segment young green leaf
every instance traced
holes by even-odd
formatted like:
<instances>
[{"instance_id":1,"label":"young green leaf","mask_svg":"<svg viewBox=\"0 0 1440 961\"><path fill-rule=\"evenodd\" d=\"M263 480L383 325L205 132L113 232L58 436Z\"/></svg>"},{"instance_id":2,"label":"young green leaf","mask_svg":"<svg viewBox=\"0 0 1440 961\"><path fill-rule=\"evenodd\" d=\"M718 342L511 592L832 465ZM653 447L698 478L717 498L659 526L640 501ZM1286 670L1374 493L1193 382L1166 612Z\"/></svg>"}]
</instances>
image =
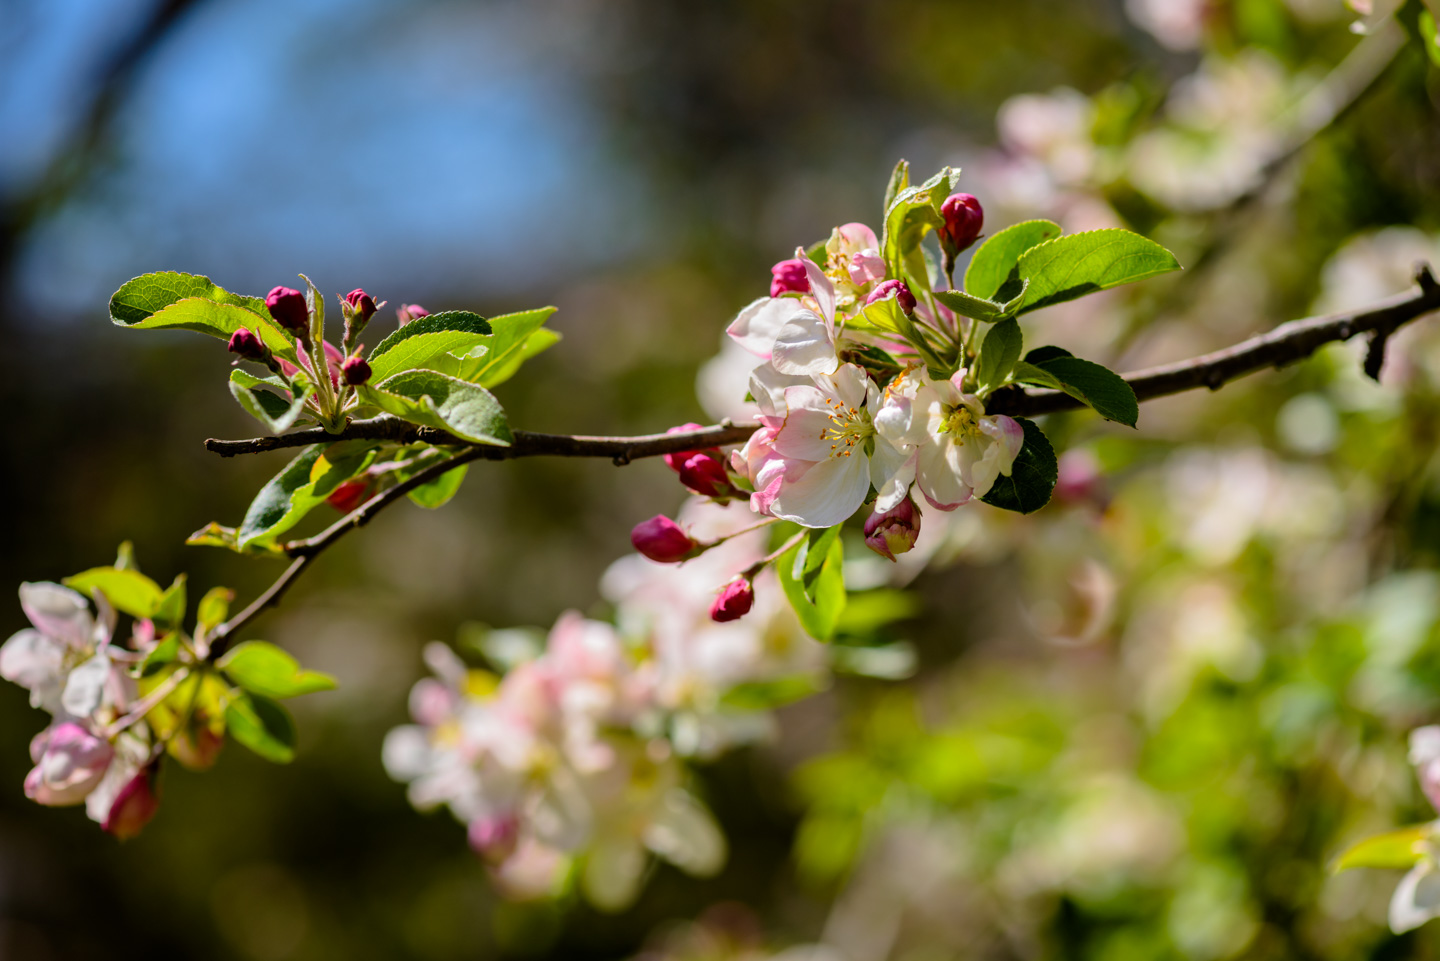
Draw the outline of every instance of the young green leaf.
<instances>
[{"instance_id":1,"label":"young green leaf","mask_svg":"<svg viewBox=\"0 0 1440 961\"><path fill-rule=\"evenodd\" d=\"M133 542L127 540L121 543L117 551L117 556L113 566L119 570L129 570L140 571L134 552Z\"/></svg>"},{"instance_id":2,"label":"young green leaf","mask_svg":"<svg viewBox=\"0 0 1440 961\"><path fill-rule=\"evenodd\" d=\"M159 627L175 629L182 627L187 607L186 575L182 573L176 577L170 587L165 590L156 606L153 617Z\"/></svg>"},{"instance_id":3,"label":"young green leaf","mask_svg":"<svg viewBox=\"0 0 1440 961\"><path fill-rule=\"evenodd\" d=\"M509 446L513 438L502 408L494 396L481 386L430 370L413 370L400 373L374 385L361 388L361 400L413 423L449 431L467 440L500 446Z\"/></svg>"},{"instance_id":4,"label":"young green leaf","mask_svg":"<svg viewBox=\"0 0 1440 961\"><path fill-rule=\"evenodd\" d=\"M1409 869L1424 855L1435 826L1434 822L1424 824L1414 825L1365 839L1348 848L1336 861L1333 869L1335 873L1358 867Z\"/></svg>"},{"instance_id":5,"label":"young green leaf","mask_svg":"<svg viewBox=\"0 0 1440 961\"><path fill-rule=\"evenodd\" d=\"M1003 385L1020 358L1023 348L1023 335L1017 321L1013 318L1008 318L993 325L988 332L982 344L976 364L977 381L982 390L992 390Z\"/></svg>"},{"instance_id":6,"label":"young green leaf","mask_svg":"<svg viewBox=\"0 0 1440 961\"><path fill-rule=\"evenodd\" d=\"M1011 476L999 476L991 490L981 499L986 503L999 508L1026 514L1034 512L1048 503L1058 477L1058 464L1053 449L1044 434L1036 424L1026 418L1017 418L1024 431L1023 446L1012 466Z\"/></svg>"},{"instance_id":7,"label":"young green leaf","mask_svg":"<svg viewBox=\"0 0 1440 961\"><path fill-rule=\"evenodd\" d=\"M555 311L554 306L497 316L491 319L493 334L487 342L487 351L482 355L464 360L455 376L487 388L493 387L512 377L523 361L549 347L559 339L559 334L543 329L543 325Z\"/></svg>"},{"instance_id":8,"label":"young green leaf","mask_svg":"<svg viewBox=\"0 0 1440 961\"><path fill-rule=\"evenodd\" d=\"M271 433L279 434L293 426L305 409L305 405L313 390L308 383L292 401L263 387L275 387L279 378L261 378L239 368L231 370L229 381L230 391L242 408L253 417L260 421Z\"/></svg>"},{"instance_id":9,"label":"young green leaf","mask_svg":"<svg viewBox=\"0 0 1440 961\"><path fill-rule=\"evenodd\" d=\"M368 467L375 457L374 442L361 441L312 446L305 449L257 493L235 535L235 549L243 552L274 547L279 535L291 528L346 480Z\"/></svg>"},{"instance_id":10,"label":"young green leaf","mask_svg":"<svg viewBox=\"0 0 1440 961\"><path fill-rule=\"evenodd\" d=\"M1035 246L1061 235L1061 228L1055 223L1045 220L1032 220L1010 226L988 238L975 250L965 274L964 285L967 292L975 297L988 300L1000 300L1002 291L1016 269L1020 256Z\"/></svg>"},{"instance_id":11,"label":"young green leaf","mask_svg":"<svg viewBox=\"0 0 1440 961\"><path fill-rule=\"evenodd\" d=\"M1133 427L1138 419L1139 408L1137 399L1131 386L1117 374L1101 365L1070 356L1055 356L1032 366L1051 374L1059 383L1059 388L1091 407L1107 419Z\"/></svg>"},{"instance_id":12,"label":"young green leaf","mask_svg":"<svg viewBox=\"0 0 1440 961\"><path fill-rule=\"evenodd\" d=\"M175 662L179 655L180 649L178 632L173 632L167 636L148 653L140 666L140 678L146 678L151 677L168 665Z\"/></svg>"},{"instance_id":13,"label":"young green leaf","mask_svg":"<svg viewBox=\"0 0 1440 961\"><path fill-rule=\"evenodd\" d=\"M943 290L934 292L934 296L942 304L959 314L982 322L993 323L1005 315L1003 305L976 297L961 291Z\"/></svg>"},{"instance_id":14,"label":"young green leaf","mask_svg":"<svg viewBox=\"0 0 1440 961\"><path fill-rule=\"evenodd\" d=\"M258 694L240 693L229 701L225 710L226 727L232 737L258 755L275 763L289 763L294 759L296 739L295 725L288 712L276 702Z\"/></svg>"},{"instance_id":15,"label":"young green leaf","mask_svg":"<svg viewBox=\"0 0 1440 961\"><path fill-rule=\"evenodd\" d=\"M918 248L926 233L944 223L939 208L957 185L960 172L959 168L946 167L920 185L907 187L899 192L886 210L881 247L885 262L892 275L904 276L907 256ZM919 265L920 275L913 277L917 282L925 280L923 260Z\"/></svg>"},{"instance_id":16,"label":"young green leaf","mask_svg":"<svg viewBox=\"0 0 1440 961\"><path fill-rule=\"evenodd\" d=\"M1014 369L1011 373L1011 378L1014 382L1031 386L1036 386L1059 390L1063 390L1063 385L1057 377L1043 368L1026 361L1021 361L1015 365Z\"/></svg>"},{"instance_id":17,"label":"young green leaf","mask_svg":"<svg viewBox=\"0 0 1440 961\"><path fill-rule=\"evenodd\" d=\"M208 591L202 598L198 606L197 617L197 622L200 627L208 631L222 623L227 618L229 606L235 596L235 591L222 587L216 587Z\"/></svg>"},{"instance_id":18,"label":"young green leaf","mask_svg":"<svg viewBox=\"0 0 1440 961\"><path fill-rule=\"evenodd\" d=\"M207 277L174 272L160 272L137 277L123 285L110 299L110 316L116 325L144 329L176 328L193 330L227 339L242 326L255 331L272 351L292 362L297 362L294 339L274 323L263 300L234 294L217 286Z\"/></svg>"},{"instance_id":19,"label":"young green leaf","mask_svg":"<svg viewBox=\"0 0 1440 961\"><path fill-rule=\"evenodd\" d=\"M882 216L889 211L898 195L909 186L910 166L907 160L901 159L897 163L889 179L883 201Z\"/></svg>"},{"instance_id":20,"label":"young green leaf","mask_svg":"<svg viewBox=\"0 0 1440 961\"><path fill-rule=\"evenodd\" d=\"M838 536L829 536L832 530L816 531L781 557L776 563L783 591L794 609L803 628L814 638L828 641L834 634L838 620L845 607L846 599L843 576L843 546ZM804 583L808 568L812 589L807 593ZM812 550L812 543L826 542L820 550ZM813 566L816 559L820 560L818 569Z\"/></svg>"},{"instance_id":21,"label":"young green leaf","mask_svg":"<svg viewBox=\"0 0 1440 961\"><path fill-rule=\"evenodd\" d=\"M135 570L101 566L64 579L63 583L82 594L88 595L95 590L99 590L116 610L137 618L151 618L160 604L163 591L154 581Z\"/></svg>"},{"instance_id":22,"label":"young green leaf","mask_svg":"<svg viewBox=\"0 0 1440 961\"><path fill-rule=\"evenodd\" d=\"M506 351L503 359L486 366L475 381L487 389L495 387L507 381L514 376L525 362L548 349L561 340L561 333L542 327L528 334L522 343Z\"/></svg>"},{"instance_id":23,"label":"young green leaf","mask_svg":"<svg viewBox=\"0 0 1440 961\"><path fill-rule=\"evenodd\" d=\"M1160 245L1130 231L1112 228L1059 237L1032 248L1018 258L1018 276L1030 285L1020 309L1023 313L1179 269L1179 265L1173 254Z\"/></svg>"},{"instance_id":24,"label":"young green leaf","mask_svg":"<svg viewBox=\"0 0 1440 961\"><path fill-rule=\"evenodd\" d=\"M457 493L464 480L469 466L462 464L443 474L439 477L409 492L408 496L411 501L422 508L435 509L444 505Z\"/></svg>"},{"instance_id":25,"label":"young green leaf","mask_svg":"<svg viewBox=\"0 0 1440 961\"><path fill-rule=\"evenodd\" d=\"M278 647L263 641L248 641L235 646L218 661L217 666L228 675L233 682L249 692L271 698L282 699L314 692L334 689L336 685L334 678L324 673L302 670L298 663L289 653Z\"/></svg>"},{"instance_id":26,"label":"young green leaf","mask_svg":"<svg viewBox=\"0 0 1440 961\"><path fill-rule=\"evenodd\" d=\"M426 316L406 324L387 337L369 354L368 361L372 370L372 380L378 382L403 371L428 367L437 359L449 354L462 354L491 341L493 330L491 322L476 314L463 311L451 311Z\"/></svg>"}]
</instances>

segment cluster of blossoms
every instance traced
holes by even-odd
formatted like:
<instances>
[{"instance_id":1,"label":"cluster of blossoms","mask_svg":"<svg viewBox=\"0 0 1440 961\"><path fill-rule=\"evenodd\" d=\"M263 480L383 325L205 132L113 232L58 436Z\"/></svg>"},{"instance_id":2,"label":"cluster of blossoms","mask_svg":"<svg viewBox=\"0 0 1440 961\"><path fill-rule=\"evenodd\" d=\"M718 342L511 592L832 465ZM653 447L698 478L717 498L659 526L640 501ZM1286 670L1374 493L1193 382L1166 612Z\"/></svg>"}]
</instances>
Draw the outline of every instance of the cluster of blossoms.
<instances>
[{"instance_id":1,"label":"cluster of blossoms","mask_svg":"<svg viewBox=\"0 0 1440 961\"><path fill-rule=\"evenodd\" d=\"M723 865L726 842L706 808L687 787L685 758L711 758L729 747L768 736L774 717L743 695L750 688L784 682L809 692L824 681L824 648L805 635L776 590L764 590L746 621L717 623L711 616L715 583L758 562L766 552L766 532L745 528L747 512L696 499L681 514L688 528L716 539L716 547L682 567L661 565L637 555L620 559L605 575L601 589L616 608L615 625L568 612L557 621L542 649L493 656L508 669L503 677L468 668L448 647L434 642L424 652L434 676L417 682L409 701L415 724L394 729L385 742L384 761L393 778L410 782L410 799L420 809L445 805L468 826L469 843L485 860L499 889L513 898L553 895L578 865L578 881L592 904L617 910L634 900L650 852L695 875L711 875Z\"/></svg>"},{"instance_id":2,"label":"cluster of blossoms","mask_svg":"<svg viewBox=\"0 0 1440 961\"><path fill-rule=\"evenodd\" d=\"M82 595L61 585L44 582L22 584L19 591L22 608L33 626L15 633L0 649L0 676L29 690L31 704L52 714L52 722L31 741L31 756L35 766L25 778L24 789L28 798L47 806L85 804L88 816L121 839L136 835L157 810L156 779L158 759L150 729L142 719L144 704L137 711L138 689L129 669L144 656L112 642L118 617L101 593L96 592L97 618ZM137 641L153 643L153 628L147 622L136 625Z\"/></svg>"}]
</instances>

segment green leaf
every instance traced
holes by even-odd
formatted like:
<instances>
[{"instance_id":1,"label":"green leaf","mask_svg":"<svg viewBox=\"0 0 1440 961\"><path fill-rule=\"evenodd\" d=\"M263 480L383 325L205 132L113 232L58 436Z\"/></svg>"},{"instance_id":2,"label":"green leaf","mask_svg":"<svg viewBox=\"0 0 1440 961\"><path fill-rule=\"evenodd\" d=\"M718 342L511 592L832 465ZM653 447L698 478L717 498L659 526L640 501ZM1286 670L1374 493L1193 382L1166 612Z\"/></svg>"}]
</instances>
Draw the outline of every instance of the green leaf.
<instances>
[{"instance_id":1,"label":"green leaf","mask_svg":"<svg viewBox=\"0 0 1440 961\"><path fill-rule=\"evenodd\" d=\"M217 666L228 675L233 682L251 693L279 699L320 691L333 689L337 686L334 678L324 673L302 670L295 658L281 648L263 641L248 641L234 647L219 660Z\"/></svg>"},{"instance_id":2,"label":"green leaf","mask_svg":"<svg viewBox=\"0 0 1440 961\"><path fill-rule=\"evenodd\" d=\"M1040 509L1049 501L1058 477L1058 464L1052 447L1039 427L1027 418L1015 418L1024 430L1023 446L1012 467L1011 475L999 477L989 492L981 499L986 503L999 508L1028 514Z\"/></svg>"},{"instance_id":3,"label":"green leaf","mask_svg":"<svg viewBox=\"0 0 1440 961\"><path fill-rule=\"evenodd\" d=\"M241 693L227 704L225 712L227 730L234 739L262 757L276 763L290 763L295 753L296 732L293 720L281 705L261 695Z\"/></svg>"},{"instance_id":4,"label":"green leaf","mask_svg":"<svg viewBox=\"0 0 1440 961\"><path fill-rule=\"evenodd\" d=\"M979 387L986 392L1003 385L1020 358L1023 348L1023 335L1018 323L1014 318L1008 318L991 326L984 340L978 357L976 374Z\"/></svg>"},{"instance_id":5,"label":"green leaf","mask_svg":"<svg viewBox=\"0 0 1440 961\"><path fill-rule=\"evenodd\" d=\"M1043 368L1026 361L1022 361L1016 364L1010 375L1013 382L1034 386L1038 386L1058 390L1063 390L1063 386L1058 377Z\"/></svg>"},{"instance_id":6,"label":"green leaf","mask_svg":"<svg viewBox=\"0 0 1440 961\"><path fill-rule=\"evenodd\" d=\"M372 380L378 382L403 371L428 367L436 360L452 353L463 354L492 340L492 325L488 320L474 313L462 311L449 311L422 317L401 327L382 341L369 355L368 360L372 370Z\"/></svg>"},{"instance_id":7,"label":"green leaf","mask_svg":"<svg viewBox=\"0 0 1440 961\"><path fill-rule=\"evenodd\" d=\"M1134 427L1138 419L1139 408L1137 399L1130 385L1116 373L1101 365L1070 356L1052 358L1033 365L1056 378L1062 390L1091 407L1107 419Z\"/></svg>"},{"instance_id":8,"label":"green leaf","mask_svg":"<svg viewBox=\"0 0 1440 961\"><path fill-rule=\"evenodd\" d=\"M1180 265L1173 254L1158 244L1130 231L1112 228L1059 237L1036 246L1021 255L1018 262L1018 276L1030 284L1019 312L1023 313L1179 269Z\"/></svg>"},{"instance_id":9,"label":"green leaf","mask_svg":"<svg viewBox=\"0 0 1440 961\"><path fill-rule=\"evenodd\" d=\"M559 339L559 335L548 331L540 333L546 321L555 311L555 307L544 307L495 317L490 320L493 335L487 343L488 349L483 356L465 359L456 375L461 379L489 388L498 385L511 377L525 360L549 347Z\"/></svg>"},{"instance_id":10,"label":"green leaf","mask_svg":"<svg viewBox=\"0 0 1440 961\"><path fill-rule=\"evenodd\" d=\"M558 332L543 327L532 332L517 348L507 351L506 359L488 367L481 373L478 383L487 388L492 388L501 384L513 377L518 371L524 362L548 349L562 339Z\"/></svg>"},{"instance_id":11,"label":"green leaf","mask_svg":"<svg viewBox=\"0 0 1440 961\"><path fill-rule=\"evenodd\" d=\"M444 505L457 493L467 473L468 465L462 464L443 474L439 477L409 492L408 496L411 501L422 508L435 509Z\"/></svg>"},{"instance_id":12,"label":"green leaf","mask_svg":"<svg viewBox=\"0 0 1440 961\"><path fill-rule=\"evenodd\" d=\"M183 625L187 604L186 574L179 574L161 597L156 607L153 617L157 625L178 629Z\"/></svg>"},{"instance_id":13,"label":"green leaf","mask_svg":"<svg viewBox=\"0 0 1440 961\"><path fill-rule=\"evenodd\" d=\"M999 300L1001 292L1016 269L1020 256L1035 246L1061 235L1061 228L1055 223L1045 220L1032 220L1010 226L988 238L975 250L965 274L964 285L967 292L975 297L987 300Z\"/></svg>"},{"instance_id":14,"label":"green leaf","mask_svg":"<svg viewBox=\"0 0 1440 961\"><path fill-rule=\"evenodd\" d=\"M1428 9L1420 12L1418 19L1418 27L1422 44L1433 65L1440 67L1440 28L1437 28L1437 15Z\"/></svg>"},{"instance_id":15,"label":"green leaf","mask_svg":"<svg viewBox=\"0 0 1440 961\"><path fill-rule=\"evenodd\" d=\"M361 388L361 397L366 402L413 423L449 431L471 442L508 446L513 439L503 409L495 398L481 386L430 370L414 370L401 373L374 385Z\"/></svg>"},{"instance_id":16,"label":"green leaf","mask_svg":"<svg viewBox=\"0 0 1440 961\"><path fill-rule=\"evenodd\" d=\"M749 711L772 710L803 699L812 695L823 689L825 685L819 675L805 674L760 681L741 683L729 689L722 697L720 702L722 707L736 710Z\"/></svg>"},{"instance_id":17,"label":"green leaf","mask_svg":"<svg viewBox=\"0 0 1440 961\"><path fill-rule=\"evenodd\" d=\"M916 616L923 608L923 603L917 594L906 591L887 589L876 589L850 594L844 611L837 625L837 634L861 639L857 643L863 643L881 628L894 622Z\"/></svg>"},{"instance_id":18,"label":"green leaf","mask_svg":"<svg viewBox=\"0 0 1440 961\"><path fill-rule=\"evenodd\" d=\"M197 617L197 623L202 629L209 631L216 627L226 619L229 607L235 596L235 591L222 587L215 587L208 591L202 598L198 606Z\"/></svg>"},{"instance_id":19,"label":"green leaf","mask_svg":"<svg viewBox=\"0 0 1440 961\"><path fill-rule=\"evenodd\" d=\"M1074 357L1069 351L1054 345L1046 345L1032 349L1026 354L1024 360L1031 364L1042 366L1051 360L1058 357Z\"/></svg>"},{"instance_id":20,"label":"green leaf","mask_svg":"<svg viewBox=\"0 0 1440 961\"><path fill-rule=\"evenodd\" d=\"M304 411L306 402L313 389L307 384L293 400L288 400L269 390L262 389L262 385L274 387L279 378L259 378L239 368L231 370L229 381L230 391L242 408L253 417L260 421L272 433L278 434L292 426Z\"/></svg>"},{"instance_id":21,"label":"green leaf","mask_svg":"<svg viewBox=\"0 0 1440 961\"><path fill-rule=\"evenodd\" d=\"M128 570L139 571L138 563L135 556L133 543L127 540L121 543L117 551L117 556L113 566L119 570Z\"/></svg>"},{"instance_id":22,"label":"green leaf","mask_svg":"<svg viewBox=\"0 0 1440 961\"><path fill-rule=\"evenodd\" d=\"M833 635L846 603L843 575L843 546L839 538L838 527L822 531L812 531L807 538L785 553L776 563L783 591L793 607L802 626L814 638L828 641Z\"/></svg>"},{"instance_id":23,"label":"green leaf","mask_svg":"<svg viewBox=\"0 0 1440 961\"><path fill-rule=\"evenodd\" d=\"M893 276L903 276L907 256L918 248L926 233L944 223L939 213L940 207L957 185L960 172L958 168L946 167L920 185L907 187L899 192L886 210L881 247L887 267ZM918 280L925 279L922 273Z\"/></svg>"},{"instance_id":24,"label":"green leaf","mask_svg":"<svg viewBox=\"0 0 1440 961\"><path fill-rule=\"evenodd\" d=\"M113 567L101 567L91 569L63 580L64 584L82 594L88 595L98 589L115 609L136 618L151 618L161 602L162 590L154 581L135 570L126 570Z\"/></svg>"},{"instance_id":25,"label":"green leaf","mask_svg":"<svg viewBox=\"0 0 1440 961\"><path fill-rule=\"evenodd\" d=\"M899 194L909 186L910 165L907 160L901 159L897 163L889 179L884 197L882 213L888 212Z\"/></svg>"},{"instance_id":26,"label":"green leaf","mask_svg":"<svg viewBox=\"0 0 1440 961\"><path fill-rule=\"evenodd\" d=\"M375 457L374 442L362 441L310 446L304 450L263 487L252 502L235 536L235 549L242 552L275 548L278 536L291 528L346 480L368 467Z\"/></svg>"},{"instance_id":27,"label":"green leaf","mask_svg":"<svg viewBox=\"0 0 1440 961\"><path fill-rule=\"evenodd\" d=\"M176 661L180 653L179 632L172 632L167 636L153 649L147 655L140 665L140 677L147 678L157 673L166 666Z\"/></svg>"},{"instance_id":28,"label":"green leaf","mask_svg":"<svg viewBox=\"0 0 1440 961\"><path fill-rule=\"evenodd\" d=\"M194 330L227 339L242 326L253 329L274 352L292 362L297 362L294 339L274 323L263 300L234 294L217 286L207 277L174 272L159 272L136 277L125 284L110 298L110 314L114 324L141 329L179 328Z\"/></svg>"},{"instance_id":29,"label":"green leaf","mask_svg":"<svg viewBox=\"0 0 1440 961\"><path fill-rule=\"evenodd\" d=\"M946 290L934 292L935 298L942 304L958 314L984 322L993 323L1005 315L1003 305L976 297L961 291Z\"/></svg>"},{"instance_id":30,"label":"green leaf","mask_svg":"<svg viewBox=\"0 0 1440 961\"><path fill-rule=\"evenodd\" d=\"M1363 867L1407 869L1414 866L1424 854L1434 828L1434 822L1416 825L1378 835L1361 841L1347 849L1336 861L1333 868L1335 874L1352 868Z\"/></svg>"}]
</instances>

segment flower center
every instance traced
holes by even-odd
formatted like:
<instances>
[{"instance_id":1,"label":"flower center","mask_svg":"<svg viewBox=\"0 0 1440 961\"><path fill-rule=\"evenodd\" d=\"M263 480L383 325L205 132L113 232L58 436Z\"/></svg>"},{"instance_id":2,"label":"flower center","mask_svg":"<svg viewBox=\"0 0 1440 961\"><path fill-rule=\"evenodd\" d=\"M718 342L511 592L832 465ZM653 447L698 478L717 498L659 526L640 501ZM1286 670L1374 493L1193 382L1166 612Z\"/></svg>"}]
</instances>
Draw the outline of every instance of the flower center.
<instances>
[{"instance_id":1,"label":"flower center","mask_svg":"<svg viewBox=\"0 0 1440 961\"><path fill-rule=\"evenodd\" d=\"M939 425L942 433L949 433L962 440L979 434L976 420L969 408L963 405L943 405L942 410L942 418Z\"/></svg>"},{"instance_id":2,"label":"flower center","mask_svg":"<svg viewBox=\"0 0 1440 961\"><path fill-rule=\"evenodd\" d=\"M863 408L848 407L836 400L826 399L825 403L832 409L830 420L831 426L821 431L820 440L831 440L830 456L850 456L858 445L863 450L868 440L876 434L870 410Z\"/></svg>"}]
</instances>

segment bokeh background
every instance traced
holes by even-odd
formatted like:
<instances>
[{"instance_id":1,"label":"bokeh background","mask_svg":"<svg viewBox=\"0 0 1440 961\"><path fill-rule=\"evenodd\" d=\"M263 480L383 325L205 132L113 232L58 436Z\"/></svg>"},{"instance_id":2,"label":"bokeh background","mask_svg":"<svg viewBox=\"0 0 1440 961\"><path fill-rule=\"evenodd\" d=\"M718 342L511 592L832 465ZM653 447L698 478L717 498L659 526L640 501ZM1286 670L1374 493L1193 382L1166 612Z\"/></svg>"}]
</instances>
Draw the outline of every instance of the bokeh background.
<instances>
[{"instance_id":1,"label":"bokeh background","mask_svg":"<svg viewBox=\"0 0 1440 961\"><path fill-rule=\"evenodd\" d=\"M321 289L489 313L553 303L563 341L499 391L515 425L565 433L640 433L723 414L723 398L694 386L733 312L766 289L770 264L848 220L878 222L885 177L902 156L923 176L947 163L963 166L993 229L1041 215L1074 229L1125 224L1175 248L1187 274L1044 313L1031 334L1124 369L1214 348L1313 310L1356 306L1406 288L1413 260L1440 256L1440 83L1419 45L1392 23L1360 39L1341 0L756 0L683 5L657 0L7 0L0 8L0 373L6 416L3 583L51 579L108 562L127 538L150 576L255 593L278 571L182 540L210 520L233 524L284 456L220 460L201 441L255 433L224 387L229 358L215 341L111 327L105 301L126 278L154 269L190 270L247 294L310 275ZM382 734L403 719L422 644L472 625L548 625L566 607L604 615L596 582L637 522L683 497L663 465L531 460L473 468L458 499L437 513L401 505L320 562L256 631L341 679L340 691L298 701L300 757L276 768L232 745L211 773L168 772L162 812L139 839L118 845L75 810L44 810L23 798L28 740L43 722L17 686L0 688L0 956L7 958L365 959L747 957L816 942L846 958L1433 958L1440 942L1430 930L1395 939L1383 927L1392 878L1380 871L1328 876L1328 859L1363 834L1430 817L1403 757L1406 731L1440 718L1440 479L1434 460L1440 399L1440 332L1430 320L1394 343L1381 387L1364 380L1348 347L1221 392L1146 405L1137 434L1075 414L1046 424L1067 453L1056 503L1024 520L979 507L927 531L932 562L912 583L924 603L894 636L914 643L919 667L909 681L847 679L782 713L782 739L702 768L700 781L733 846L729 867L711 882L659 868L636 907L611 917L579 903L502 904L448 814L416 814L379 764ZM5 633L24 624L15 603L0 608Z\"/></svg>"}]
</instances>

